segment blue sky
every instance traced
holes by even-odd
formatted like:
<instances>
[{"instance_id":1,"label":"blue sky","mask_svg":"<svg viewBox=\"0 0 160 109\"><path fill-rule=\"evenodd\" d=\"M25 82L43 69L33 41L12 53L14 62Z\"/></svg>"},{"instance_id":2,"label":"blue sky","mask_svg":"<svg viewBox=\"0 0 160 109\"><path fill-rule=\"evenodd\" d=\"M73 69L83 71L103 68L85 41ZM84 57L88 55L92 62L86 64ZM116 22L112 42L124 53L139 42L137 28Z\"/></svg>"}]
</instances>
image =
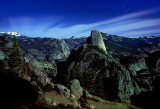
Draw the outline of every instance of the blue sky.
<instances>
[{"instance_id":1,"label":"blue sky","mask_svg":"<svg viewBox=\"0 0 160 109\"><path fill-rule=\"evenodd\" d=\"M68 38L72 36L89 36L91 30L98 30L105 33L118 35L132 37L136 37L150 35L160 35L160 0L0 0L0 30L5 32L12 31L18 32L21 34L33 37L57 37Z\"/></svg>"}]
</instances>

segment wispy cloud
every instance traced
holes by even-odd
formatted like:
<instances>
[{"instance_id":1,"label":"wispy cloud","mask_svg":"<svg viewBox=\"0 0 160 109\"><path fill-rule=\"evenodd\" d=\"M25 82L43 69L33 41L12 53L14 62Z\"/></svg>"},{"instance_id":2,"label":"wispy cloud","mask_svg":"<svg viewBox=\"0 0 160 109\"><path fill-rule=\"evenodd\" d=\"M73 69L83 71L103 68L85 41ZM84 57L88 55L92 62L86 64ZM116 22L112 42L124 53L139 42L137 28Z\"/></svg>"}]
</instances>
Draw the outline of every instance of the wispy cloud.
<instances>
[{"instance_id":1,"label":"wispy cloud","mask_svg":"<svg viewBox=\"0 0 160 109\"><path fill-rule=\"evenodd\" d=\"M65 37L73 35L78 36L80 35L83 36L85 35L86 36L90 35L90 30L97 29L95 30L99 30L103 32L111 34L124 35L123 33L124 31L125 35L130 36L128 35L133 35L132 31L134 31L134 36L135 34L137 29L142 29L136 32L142 34L137 34L137 36L140 35L147 35L153 34L159 30L160 28L155 31L156 30L151 30L147 31L146 29L144 32L143 28L158 26L160 26L160 18L144 19L145 17L153 14L159 12L159 8L154 8L156 9L147 10L139 12L137 12L125 15L108 20L98 22L89 24L74 25L70 27L60 28L55 28L57 27L49 28L51 29L47 32L55 31L59 30L60 34L54 33L57 36L63 36ZM145 32L146 30L146 34Z\"/></svg>"},{"instance_id":2,"label":"wispy cloud","mask_svg":"<svg viewBox=\"0 0 160 109\"><path fill-rule=\"evenodd\" d=\"M119 33L120 35L121 33L121 36L136 37L138 37L152 35L160 35L160 29L155 29L153 30L144 30L138 31L140 30L134 31L135 30L131 31L127 31Z\"/></svg>"},{"instance_id":3,"label":"wispy cloud","mask_svg":"<svg viewBox=\"0 0 160 109\"><path fill-rule=\"evenodd\" d=\"M7 22L3 24L1 25L0 26L0 31L5 31L5 32L9 31L13 31L18 32L21 34L34 37L48 37L48 34L51 38L51 34L50 36L49 33L45 33L45 28L46 28L51 24L53 24L57 22L62 18L58 16L53 16L45 17L37 18L27 17L21 16L19 17L11 17L8 19L2 20L4 21L2 22ZM9 26L3 26L7 24Z\"/></svg>"},{"instance_id":4,"label":"wispy cloud","mask_svg":"<svg viewBox=\"0 0 160 109\"><path fill-rule=\"evenodd\" d=\"M119 32L132 30L139 29L147 27L151 27L155 26L160 25L160 19L149 19L145 20L139 20L125 24L127 23L123 22L119 25L120 24L116 24L118 25L114 24L115 25L117 26L113 27L113 26L109 28L106 27L108 26L101 27L101 30L104 31L109 31L111 33L118 33Z\"/></svg>"},{"instance_id":5,"label":"wispy cloud","mask_svg":"<svg viewBox=\"0 0 160 109\"><path fill-rule=\"evenodd\" d=\"M95 29L101 31L105 33L129 36L133 35L134 36L138 36L155 34L160 33L160 18L149 18L148 16L155 14L160 12L159 10L160 10L159 8L155 8L155 9L148 10L132 13L107 20L102 21L89 24L80 24L74 25L67 27L63 27L64 23L63 21L60 25L52 26L50 25L53 25L60 21L63 17L59 17L54 16L41 18L19 17L14 18L10 18L9 22L10 22L10 31L16 31L21 33L22 34L35 37L39 36L44 37L61 37L66 38L64 37L79 36L89 36L90 34L90 30L94 30ZM3 31L8 31L9 29L1 27L4 25L0 26ZM148 27L153 28L151 27L155 27L156 26L158 27L155 29L145 29Z\"/></svg>"}]
</instances>

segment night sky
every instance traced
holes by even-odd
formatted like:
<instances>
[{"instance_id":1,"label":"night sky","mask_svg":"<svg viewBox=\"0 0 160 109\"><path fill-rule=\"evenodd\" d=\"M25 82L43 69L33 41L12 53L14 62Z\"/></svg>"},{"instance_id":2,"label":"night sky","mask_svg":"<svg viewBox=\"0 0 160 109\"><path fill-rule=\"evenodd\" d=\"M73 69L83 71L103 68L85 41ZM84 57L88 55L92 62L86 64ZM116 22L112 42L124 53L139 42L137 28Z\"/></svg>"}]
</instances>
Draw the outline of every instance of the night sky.
<instances>
[{"instance_id":1,"label":"night sky","mask_svg":"<svg viewBox=\"0 0 160 109\"><path fill-rule=\"evenodd\" d=\"M133 37L137 37L149 35L160 35L160 0L0 0L0 31L3 32L13 31L14 32L18 32L23 35L26 35L32 37L47 37L68 38L72 36L89 36L91 30L98 30L105 33L124 36Z\"/></svg>"}]
</instances>

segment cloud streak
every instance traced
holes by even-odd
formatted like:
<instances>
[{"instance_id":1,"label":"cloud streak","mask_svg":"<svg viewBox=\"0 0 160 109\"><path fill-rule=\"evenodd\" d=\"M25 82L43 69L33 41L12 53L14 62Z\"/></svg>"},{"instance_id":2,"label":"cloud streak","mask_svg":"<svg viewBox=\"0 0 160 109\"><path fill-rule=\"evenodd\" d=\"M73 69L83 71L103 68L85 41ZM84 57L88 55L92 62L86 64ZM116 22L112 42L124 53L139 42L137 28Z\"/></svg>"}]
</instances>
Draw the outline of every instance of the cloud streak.
<instances>
[{"instance_id":1,"label":"cloud streak","mask_svg":"<svg viewBox=\"0 0 160 109\"><path fill-rule=\"evenodd\" d=\"M60 35L65 37L65 35L68 36L74 35L77 36L86 36L90 35L90 30L96 29L106 33L112 34L123 35L129 36L134 34L134 36L137 35L137 36L144 35L150 35L156 33L158 33L158 29L159 31L160 29L159 27L155 32L154 28L153 30L146 30L147 27L151 27L159 26L160 28L160 18L144 19L145 17L153 14L160 11L159 10L158 8L154 8L156 9L147 10L139 12L132 13L127 15L125 15L108 20L103 21L90 24L73 25L73 26L65 28L58 28L54 27L49 29L50 33L52 31L62 30L61 34ZM136 32L139 33L141 33L139 34L135 34ZM141 29L139 30L137 31L138 30L136 29ZM125 34L122 33L124 32ZM56 35L58 35L57 33Z\"/></svg>"},{"instance_id":2,"label":"cloud streak","mask_svg":"<svg viewBox=\"0 0 160 109\"><path fill-rule=\"evenodd\" d=\"M160 33L160 18L148 18L148 16L152 15L159 12L160 12L158 7L154 9L148 10L132 13L107 20L102 21L89 24L81 24L73 25L68 27L64 27L62 26L66 24L62 23L53 27L54 26L50 26L53 25L60 21L63 17L55 16L40 18L20 17L14 18L10 18L9 23L10 21L10 31L16 31L21 33L22 34L35 37L60 37L64 38L74 36L88 36L90 35L90 31L95 29L101 31L105 33L120 35L130 36L133 35L133 36L152 35L159 33ZM7 31L7 28L2 28L3 26L0 25L1 29L4 31ZM158 27L155 29L149 29L147 30L146 28L150 27L150 28L154 27L153 28L156 26Z\"/></svg>"}]
</instances>

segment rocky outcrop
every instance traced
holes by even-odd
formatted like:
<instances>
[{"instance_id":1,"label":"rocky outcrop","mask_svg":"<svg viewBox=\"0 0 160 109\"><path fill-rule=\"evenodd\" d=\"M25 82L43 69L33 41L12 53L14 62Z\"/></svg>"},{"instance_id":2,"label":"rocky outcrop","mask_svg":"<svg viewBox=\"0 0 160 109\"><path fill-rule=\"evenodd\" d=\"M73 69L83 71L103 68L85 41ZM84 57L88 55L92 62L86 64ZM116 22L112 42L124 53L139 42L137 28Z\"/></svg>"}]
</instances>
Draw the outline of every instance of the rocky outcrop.
<instances>
[{"instance_id":1,"label":"rocky outcrop","mask_svg":"<svg viewBox=\"0 0 160 109\"><path fill-rule=\"evenodd\" d=\"M89 42L95 46L97 46L105 51L106 51L106 49L102 36L100 32L96 30L92 30L91 32L90 41L92 42Z\"/></svg>"},{"instance_id":2,"label":"rocky outcrop","mask_svg":"<svg viewBox=\"0 0 160 109\"><path fill-rule=\"evenodd\" d=\"M132 83L132 80L129 71L117 61L110 55L109 54L105 54L101 49L96 47L92 45L84 45L83 47L79 48L79 50L77 52L77 57L71 62L69 67L68 68L68 78L72 78L79 79L80 82L83 88L84 86L89 92L90 93L94 94L103 93L107 94L107 98L112 99L119 99L126 102L130 102L130 96L135 93L134 92L135 89ZM77 76L72 77L74 76L72 75L77 75L75 74L80 75L83 77ZM94 81L93 80L92 82L93 78L95 78ZM92 91L90 90L91 88L92 90ZM102 91L105 90L105 92Z\"/></svg>"},{"instance_id":3,"label":"rocky outcrop","mask_svg":"<svg viewBox=\"0 0 160 109\"><path fill-rule=\"evenodd\" d=\"M152 84L155 79L159 76L158 72L156 73L149 70L151 67L146 63L146 58L144 57L140 57L136 56L132 57L129 57L124 60L120 62L116 60L108 53L106 54L103 50L98 47L94 46L90 44L86 44L81 47L76 51L72 52L71 55L72 58L69 58L70 62L68 69L68 73L67 78L78 79L83 87L89 91L89 93L95 94L95 95L99 93L104 93L107 95L106 99L121 99L119 100L129 103L130 101L131 103L130 98L132 95L139 94L143 92L148 91L153 89L153 85ZM155 64L150 64L154 67L151 69L159 69L159 58L154 55L156 59L155 61L149 59L153 59L153 57L147 58L148 59L150 63L154 63ZM106 91L102 92L101 89ZM99 95L97 96L101 96L103 95ZM78 75L80 76L75 76ZM99 81L102 80L104 81ZM78 84L77 87L79 86ZM96 87L99 86L101 87ZM95 90L98 89L100 90ZM96 93L93 92L95 91Z\"/></svg>"},{"instance_id":4,"label":"rocky outcrop","mask_svg":"<svg viewBox=\"0 0 160 109\"><path fill-rule=\"evenodd\" d=\"M129 65L125 66L128 68L129 72L131 72L133 76L138 76L140 72L141 74L144 73L142 74L147 73L148 73L148 68L146 64L145 59L144 57L140 58L135 57L131 57L129 58L128 59L127 64Z\"/></svg>"},{"instance_id":5,"label":"rocky outcrop","mask_svg":"<svg viewBox=\"0 0 160 109\"><path fill-rule=\"evenodd\" d=\"M120 83L122 79L125 85L126 84L131 84L127 86L126 86L122 84L120 86L119 84L119 89L124 89L129 91L131 93L126 95L126 94L122 93L125 92L124 91L120 91L123 92L118 95L122 98L126 97L124 98L129 98L128 102L129 100L130 102L130 97L135 94L139 94L143 91L149 90L149 87L145 87L143 86L148 86L152 84L149 80L148 82L145 80L149 79L149 75L147 79L145 78L147 77L143 75L148 75L150 74L148 70L148 68L145 62L145 58L134 57L130 57L125 60L124 59L125 65L123 62L123 64L126 68L125 73L128 75L124 76L120 76ZM126 80L126 78L129 78L129 81ZM151 76L150 80L152 78Z\"/></svg>"},{"instance_id":6,"label":"rocky outcrop","mask_svg":"<svg viewBox=\"0 0 160 109\"><path fill-rule=\"evenodd\" d=\"M52 78L54 78L57 74L57 68L55 63L44 62L40 62L34 59L34 60L29 61L29 63L25 65L24 69L23 70L23 75L27 75L32 78L32 80L36 81L38 84L42 84L44 86L49 83L51 82Z\"/></svg>"},{"instance_id":7,"label":"rocky outcrop","mask_svg":"<svg viewBox=\"0 0 160 109\"><path fill-rule=\"evenodd\" d=\"M150 56L146 58L142 57L131 57L127 58L127 61L125 60L127 63L128 64L124 66L128 69L128 70L132 76L133 80L137 82L138 84L139 82L140 88L143 92L144 91L152 89L152 83L154 80L159 74L159 66L156 65L159 65L159 60L160 56L158 52L155 53L151 54Z\"/></svg>"},{"instance_id":8,"label":"rocky outcrop","mask_svg":"<svg viewBox=\"0 0 160 109\"><path fill-rule=\"evenodd\" d=\"M154 85L154 81L158 79L160 75L159 71L158 71L156 66L159 58L158 57L160 56L158 52L157 52L155 53L154 53L150 55L147 58L134 56L135 57L129 57L125 60L122 60L126 63L124 65L123 61L122 63L128 70L129 74L131 78L131 81L134 87L130 88L131 87L126 88L129 89L132 94L128 97L131 98L133 96L137 95L141 96L141 94L148 93L149 95L150 91L154 91L156 89ZM123 96L126 94L120 94ZM123 86L121 87L125 87L127 86Z\"/></svg>"}]
</instances>

